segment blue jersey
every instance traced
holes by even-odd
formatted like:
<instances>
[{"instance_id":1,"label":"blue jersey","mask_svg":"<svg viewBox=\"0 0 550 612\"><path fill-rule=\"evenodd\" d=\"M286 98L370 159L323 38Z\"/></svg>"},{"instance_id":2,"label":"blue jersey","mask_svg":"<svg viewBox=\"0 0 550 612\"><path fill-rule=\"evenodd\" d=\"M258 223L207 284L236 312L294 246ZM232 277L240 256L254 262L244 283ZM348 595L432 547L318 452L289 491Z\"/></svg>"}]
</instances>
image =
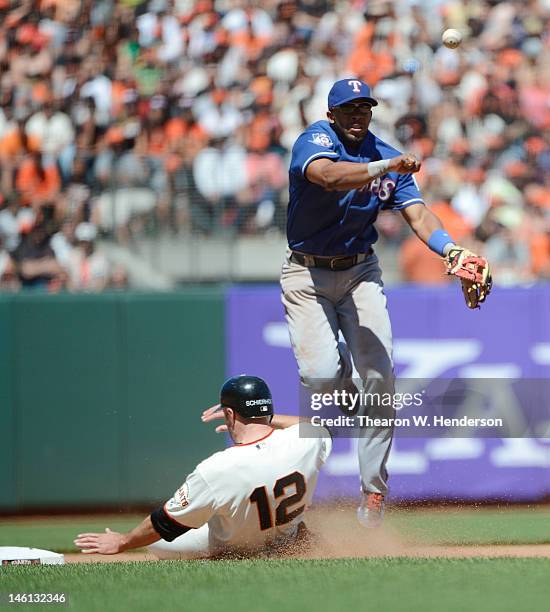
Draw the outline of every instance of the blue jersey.
<instances>
[{"instance_id":1,"label":"blue jersey","mask_svg":"<svg viewBox=\"0 0 550 612\"><path fill-rule=\"evenodd\" d=\"M289 187L290 195L288 211L287 232L289 246L294 250L316 255L350 255L367 252L378 236L374 224L380 209L401 210L412 204L424 202L415 180L411 174L402 175L390 172L376 179L363 188L344 191L328 191L306 179L305 175L308 165L315 159L326 158L336 161L367 162L391 158L400 155L398 151L381 140L369 131L356 156L348 153L338 135L327 121L320 121L311 125L300 136L293 147L289 175Z\"/></svg>"}]
</instances>

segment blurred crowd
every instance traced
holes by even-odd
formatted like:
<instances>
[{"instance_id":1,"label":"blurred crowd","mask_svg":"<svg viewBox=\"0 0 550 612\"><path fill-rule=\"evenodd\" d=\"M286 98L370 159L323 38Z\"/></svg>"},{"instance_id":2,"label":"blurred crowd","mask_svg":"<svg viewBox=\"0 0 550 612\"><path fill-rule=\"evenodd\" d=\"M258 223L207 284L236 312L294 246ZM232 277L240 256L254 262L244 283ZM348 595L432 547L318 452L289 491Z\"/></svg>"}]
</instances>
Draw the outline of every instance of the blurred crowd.
<instances>
[{"instance_id":1,"label":"blurred crowd","mask_svg":"<svg viewBox=\"0 0 550 612\"><path fill-rule=\"evenodd\" d=\"M287 164L292 143L307 124L325 117L327 92L335 79L356 75L370 84L381 104L375 109L372 130L386 141L422 157L423 167L418 179L427 203L439 214L455 240L485 254L493 264L496 281L506 285L550 277L550 0L473 1L469 0L341 0L0 0L0 289L32 286L90 291L127 286L127 272L110 262L96 242L103 235L126 245L151 231L209 234L224 231L232 236L284 231L287 196ZM404 281L445 282L440 261L405 228L398 214L382 213L378 223L382 245L398 253ZM449 26L462 30L465 40L456 51L441 46L441 32Z\"/></svg>"}]
</instances>

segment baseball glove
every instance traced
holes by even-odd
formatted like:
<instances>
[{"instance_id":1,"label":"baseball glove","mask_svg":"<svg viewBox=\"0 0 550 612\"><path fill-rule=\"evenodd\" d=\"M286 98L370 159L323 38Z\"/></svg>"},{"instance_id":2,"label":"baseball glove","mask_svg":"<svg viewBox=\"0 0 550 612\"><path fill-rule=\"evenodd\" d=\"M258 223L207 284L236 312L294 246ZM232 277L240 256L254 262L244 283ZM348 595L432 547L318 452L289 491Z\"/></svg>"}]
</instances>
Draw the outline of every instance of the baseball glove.
<instances>
[{"instance_id":1,"label":"baseball glove","mask_svg":"<svg viewBox=\"0 0 550 612\"><path fill-rule=\"evenodd\" d=\"M449 252L445 258L445 262L447 270L447 274L456 276L460 279L463 293L467 306L472 309L479 308L479 305L484 302L491 290L492 286L492 279L489 265L486 259L473 253L468 250L456 245Z\"/></svg>"}]
</instances>

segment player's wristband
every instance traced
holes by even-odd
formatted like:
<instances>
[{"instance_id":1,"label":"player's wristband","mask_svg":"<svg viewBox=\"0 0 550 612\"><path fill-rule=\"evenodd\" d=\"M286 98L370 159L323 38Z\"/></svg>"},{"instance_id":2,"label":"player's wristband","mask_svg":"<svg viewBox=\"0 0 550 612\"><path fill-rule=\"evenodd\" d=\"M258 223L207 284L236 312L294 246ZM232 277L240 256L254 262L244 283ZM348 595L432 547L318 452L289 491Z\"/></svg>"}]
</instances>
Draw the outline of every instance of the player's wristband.
<instances>
[{"instance_id":1,"label":"player's wristband","mask_svg":"<svg viewBox=\"0 0 550 612\"><path fill-rule=\"evenodd\" d=\"M445 247L450 244L455 245L454 241L446 231L442 229L437 229L432 232L427 243L430 249L435 252L442 256L445 256Z\"/></svg>"},{"instance_id":2,"label":"player's wristband","mask_svg":"<svg viewBox=\"0 0 550 612\"><path fill-rule=\"evenodd\" d=\"M376 178L386 173L389 169L391 160L389 159L384 159L377 161L367 163L367 171L370 178Z\"/></svg>"}]
</instances>

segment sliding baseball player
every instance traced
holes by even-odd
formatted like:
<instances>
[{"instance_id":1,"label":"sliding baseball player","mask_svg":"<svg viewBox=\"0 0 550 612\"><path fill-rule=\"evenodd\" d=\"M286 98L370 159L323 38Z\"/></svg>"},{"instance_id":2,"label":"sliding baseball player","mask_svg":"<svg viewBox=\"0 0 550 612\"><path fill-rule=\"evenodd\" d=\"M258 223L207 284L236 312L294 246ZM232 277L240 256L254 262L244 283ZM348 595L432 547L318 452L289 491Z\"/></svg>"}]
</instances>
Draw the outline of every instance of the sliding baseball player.
<instances>
[{"instance_id":1,"label":"sliding baseball player","mask_svg":"<svg viewBox=\"0 0 550 612\"><path fill-rule=\"evenodd\" d=\"M327 430L304 423L298 424L298 417L273 415L272 393L261 378L244 375L228 379L221 389L220 404L205 411L201 418L206 423L220 418L225 422L215 430L228 432L235 444L201 462L167 502L156 509L129 533L118 533L107 529L105 533L80 533L74 542L85 553L114 554L147 545L150 552L161 559L178 558L182 559L229 555L246 555L261 552L284 551L305 541L307 532L304 522L304 514L312 499L320 469L331 452L332 442ZM304 427L311 427L310 437L304 437Z\"/></svg>"}]
</instances>

